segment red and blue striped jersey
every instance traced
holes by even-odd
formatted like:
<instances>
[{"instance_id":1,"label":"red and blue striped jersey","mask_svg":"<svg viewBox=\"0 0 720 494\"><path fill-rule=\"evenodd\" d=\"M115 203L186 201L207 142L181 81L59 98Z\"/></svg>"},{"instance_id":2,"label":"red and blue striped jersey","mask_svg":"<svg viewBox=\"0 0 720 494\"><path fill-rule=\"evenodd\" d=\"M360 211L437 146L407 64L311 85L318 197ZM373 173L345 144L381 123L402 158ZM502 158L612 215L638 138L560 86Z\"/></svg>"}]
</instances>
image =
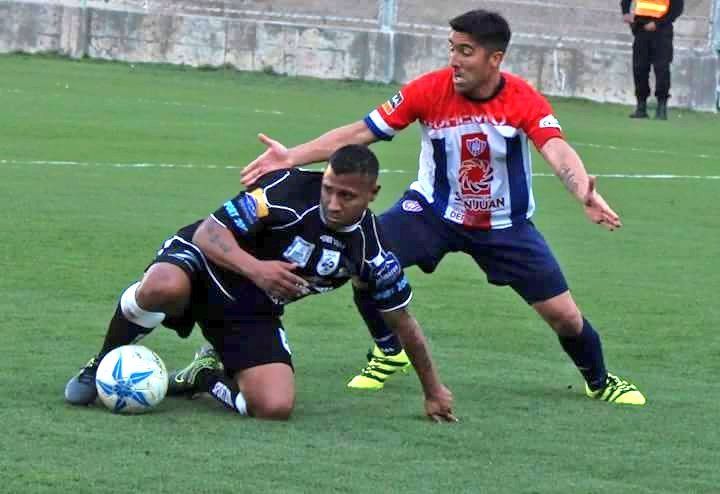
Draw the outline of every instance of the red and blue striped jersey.
<instances>
[{"instance_id":1,"label":"red and blue striped jersey","mask_svg":"<svg viewBox=\"0 0 720 494\"><path fill-rule=\"evenodd\" d=\"M548 101L525 81L516 76L503 72L501 89L489 100L472 100L456 92L453 86L453 72L450 67L423 75L407 84L395 95L366 116L365 123L379 139L388 140L417 119L422 133L418 178L410 187L423 195L437 213L447 220L475 229L492 229L505 228L531 217L535 208L532 186L532 171L528 137L539 149L551 138L562 137L561 129Z\"/></svg>"}]
</instances>

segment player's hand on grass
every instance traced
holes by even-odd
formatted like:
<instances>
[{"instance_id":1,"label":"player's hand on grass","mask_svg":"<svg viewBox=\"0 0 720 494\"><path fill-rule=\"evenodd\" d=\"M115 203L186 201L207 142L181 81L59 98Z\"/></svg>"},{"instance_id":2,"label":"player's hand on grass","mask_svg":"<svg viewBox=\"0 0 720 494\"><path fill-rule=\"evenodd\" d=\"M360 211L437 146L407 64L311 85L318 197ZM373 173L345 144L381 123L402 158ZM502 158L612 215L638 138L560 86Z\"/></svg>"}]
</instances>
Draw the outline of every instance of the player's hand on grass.
<instances>
[{"instance_id":1,"label":"player's hand on grass","mask_svg":"<svg viewBox=\"0 0 720 494\"><path fill-rule=\"evenodd\" d=\"M583 204L586 216L593 222L602 226L611 231L621 227L622 225L619 215L612 210L596 189L596 177L590 175L588 189Z\"/></svg>"},{"instance_id":2,"label":"player's hand on grass","mask_svg":"<svg viewBox=\"0 0 720 494\"><path fill-rule=\"evenodd\" d=\"M259 261L257 265L253 268L253 272L249 277L255 284L269 295L278 299L291 300L307 294L309 292L308 281L292 272L298 265L281 261Z\"/></svg>"},{"instance_id":3,"label":"player's hand on grass","mask_svg":"<svg viewBox=\"0 0 720 494\"><path fill-rule=\"evenodd\" d=\"M279 142L261 133L257 137L267 148L264 152L241 171L241 181L246 187L251 185L262 176L272 171L290 168L294 165L290 162L290 156L287 148Z\"/></svg>"},{"instance_id":4,"label":"player's hand on grass","mask_svg":"<svg viewBox=\"0 0 720 494\"><path fill-rule=\"evenodd\" d=\"M431 395L426 396L425 401L425 411L427 416L436 423L449 422L459 422L452 412L453 396L450 390L444 386L442 386Z\"/></svg>"}]
</instances>

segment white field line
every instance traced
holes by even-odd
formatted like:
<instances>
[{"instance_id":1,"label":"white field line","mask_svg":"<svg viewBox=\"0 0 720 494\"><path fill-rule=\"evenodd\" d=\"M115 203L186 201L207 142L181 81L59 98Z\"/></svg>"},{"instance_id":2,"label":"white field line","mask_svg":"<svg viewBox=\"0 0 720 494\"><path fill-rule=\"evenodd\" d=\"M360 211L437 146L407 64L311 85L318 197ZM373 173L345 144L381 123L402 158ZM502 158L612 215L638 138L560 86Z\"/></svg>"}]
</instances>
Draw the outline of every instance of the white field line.
<instances>
[{"instance_id":1,"label":"white field line","mask_svg":"<svg viewBox=\"0 0 720 494\"><path fill-rule=\"evenodd\" d=\"M662 149L651 149L600 144L580 142L573 142L572 145L576 147L583 147L599 149L604 149L621 152L631 152L643 154L652 154L674 156L681 156L686 159L716 160L720 165L720 156L716 156L705 154L686 154L675 151L671 151ZM147 104L188 108L193 108L207 110L228 110L243 113L243 108L235 107L208 105L200 103L190 103L183 101L167 101L143 98L137 98L136 102ZM285 116L284 112L279 110L255 108L255 109L244 110L256 114L266 114L278 116ZM26 92L25 90L18 88L0 88L0 93L9 93L18 94ZM306 114L302 117L306 118L311 115ZM55 93L56 96L61 93Z\"/></svg>"},{"instance_id":2,"label":"white field line","mask_svg":"<svg viewBox=\"0 0 720 494\"><path fill-rule=\"evenodd\" d=\"M650 149L631 147L625 147L610 145L589 143L577 142L573 142L572 145L576 147L584 147L600 149L606 149L621 152L635 152L645 154L651 154L668 155L681 156L687 159L692 158L717 160L720 165L720 156L714 156L706 154L688 154L660 149Z\"/></svg>"},{"instance_id":3,"label":"white field line","mask_svg":"<svg viewBox=\"0 0 720 494\"><path fill-rule=\"evenodd\" d=\"M191 163L187 164L165 163L114 163L92 162L64 161L26 160L2 159L0 165L33 165L90 167L90 166L124 168L149 168L216 169L242 169L245 165L223 165ZM665 174L596 174L595 176L603 178L628 179L673 180L720 180L720 175L687 175ZM381 173L415 174L413 171L398 169L380 169ZM534 173L533 177L555 177L550 173Z\"/></svg>"},{"instance_id":4,"label":"white field line","mask_svg":"<svg viewBox=\"0 0 720 494\"><path fill-rule=\"evenodd\" d=\"M284 112L272 109L262 109L258 108L252 109L245 109L241 107L213 105L209 105L201 103L189 103L185 101L170 101L142 98L136 98L135 102L143 104L199 109L204 110L209 110L230 111L242 113L249 112L259 114L267 114L281 116L285 114ZM17 88L0 88L0 94L4 93L11 94L18 94L29 93L28 91ZM122 103L128 102L122 99L109 97L104 100L107 101ZM46 93L52 97L65 96L65 94L59 93ZM66 84L65 89L71 88ZM60 82L56 86L61 87Z\"/></svg>"}]
</instances>

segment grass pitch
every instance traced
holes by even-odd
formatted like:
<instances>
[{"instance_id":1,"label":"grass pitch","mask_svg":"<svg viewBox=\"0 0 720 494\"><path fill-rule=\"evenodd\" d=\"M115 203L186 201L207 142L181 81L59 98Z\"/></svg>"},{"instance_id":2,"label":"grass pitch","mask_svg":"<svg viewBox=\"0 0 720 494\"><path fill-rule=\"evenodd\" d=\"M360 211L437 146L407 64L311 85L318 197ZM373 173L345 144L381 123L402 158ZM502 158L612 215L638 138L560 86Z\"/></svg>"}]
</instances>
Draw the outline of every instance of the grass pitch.
<instances>
[{"instance_id":1,"label":"grass pitch","mask_svg":"<svg viewBox=\"0 0 720 494\"><path fill-rule=\"evenodd\" d=\"M2 364L0 483L2 492L184 492L501 493L719 493L720 435L717 428L720 363L719 255L720 123L717 116L673 110L669 122L629 121L626 107L554 99L556 114L591 172L601 175L598 188L623 218L626 227L612 234L591 225L554 177L536 176L537 223L555 250L581 308L602 334L608 368L636 383L649 397L645 408L621 408L584 399L581 379L551 332L512 291L489 286L469 258L449 255L433 276L408 271L416 293L411 309L427 332L444 380L455 394L459 425L435 426L423 420L420 388L415 375L394 378L381 393L360 394L347 391L344 383L362 366L369 341L347 288L290 306L285 318L297 370L298 406L291 422L282 424L240 419L212 402L166 399L154 413L137 417L113 416L101 407L73 408L62 402L64 382L97 350L121 290L138 278L162 240L179 226L208 214L239 189L239 169L262 150L254 135L262 131L292 146L333 127L359 118L394 92L395 87L177 68L76 61L15 55L0 57L0 230L2 234L0 293ZM384 168L383 189L373 209L379 213L391 205L413 179L418 151L417 129L408 129L391 144L374 145ZM161 327L143 342L162 356L169 368L185 364L201 341L198 334L182 341ZM539 158L534 171L550 173Z\"/></svg>"}]
</instances>

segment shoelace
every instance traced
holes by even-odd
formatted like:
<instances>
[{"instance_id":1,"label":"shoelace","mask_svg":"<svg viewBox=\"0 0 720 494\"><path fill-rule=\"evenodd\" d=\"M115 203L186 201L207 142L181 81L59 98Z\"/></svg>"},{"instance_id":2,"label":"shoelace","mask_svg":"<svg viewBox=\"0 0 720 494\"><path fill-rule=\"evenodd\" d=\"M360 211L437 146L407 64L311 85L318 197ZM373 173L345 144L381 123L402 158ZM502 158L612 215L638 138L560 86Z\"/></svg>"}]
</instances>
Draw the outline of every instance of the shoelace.
<instances>
[{"instance_id":1,"label":"shoelace","mask_svg":"<svg viewBox=\"0 0 720 494\"><path fill-rule=\"evenodd\" d=\"M363 370L362 368L361 374L366 376L373 375L373 372L377 372L382 374L389 375L393 374L398 371L398 367L387 363L390 359L384 359L380 357L375 357L373 360L376 362L369 362L367 366ZM386 364L389 368L383 366L380 364Z\"/></svg>"},{"instance_id":2,"label":"shoelace","mask_svg":"<svg viewBox=\"0 0 720 494\"><path fill-rule=\"evenodd\" d=\"M610 376L606 386L622 391L631 391L635 389L635 386L630 383L615 376Z\"/></svg>"}]
</instances>

